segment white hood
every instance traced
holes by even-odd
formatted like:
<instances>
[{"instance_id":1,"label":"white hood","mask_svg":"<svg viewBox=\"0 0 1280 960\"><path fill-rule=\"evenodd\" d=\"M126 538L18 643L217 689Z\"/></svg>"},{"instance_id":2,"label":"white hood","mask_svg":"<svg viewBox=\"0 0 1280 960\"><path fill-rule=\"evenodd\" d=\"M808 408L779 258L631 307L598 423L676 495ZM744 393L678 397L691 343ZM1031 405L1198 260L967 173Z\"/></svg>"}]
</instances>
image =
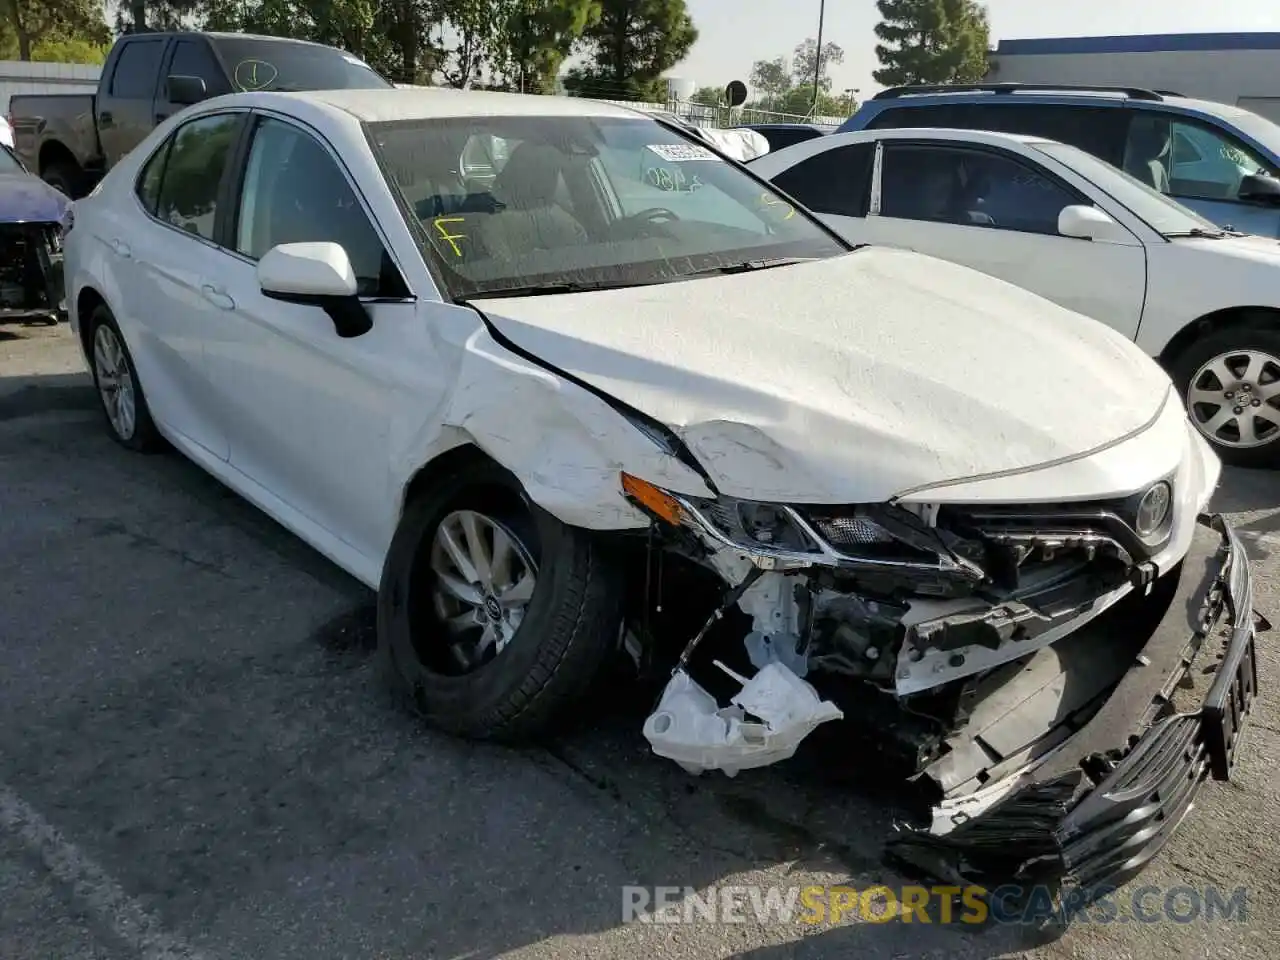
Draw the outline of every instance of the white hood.
<instances>
[{"instance_id":1,"label":"white hood","mask_svg":"<svg viewBox=\"0 0 1280 960\"><path fill-rule=\"evenodd\" d=\"M865 248L842 257L751 273L591 293L476 301L476 305L514 344L673 428L699 460L723 494L751 499L817 503L879 502L923 484L1016 471L1081 457L1142 430L1153 421L1170 389L1167 375L1139 349L1109 328L1004 282L941 260L886 248Z\"/></svg>"}]
</instances>

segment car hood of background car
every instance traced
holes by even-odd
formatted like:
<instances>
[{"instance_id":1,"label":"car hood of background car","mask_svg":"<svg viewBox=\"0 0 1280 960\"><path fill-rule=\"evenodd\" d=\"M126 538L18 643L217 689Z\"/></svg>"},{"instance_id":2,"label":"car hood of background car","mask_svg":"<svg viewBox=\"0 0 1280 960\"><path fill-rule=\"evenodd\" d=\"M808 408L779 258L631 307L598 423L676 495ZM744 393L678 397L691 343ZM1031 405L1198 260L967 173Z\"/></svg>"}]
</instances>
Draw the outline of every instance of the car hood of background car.
<instances>
[{"instance_id":1,"label":"car hood of background car","mask_svg":"<svg viewBox=\"0 0 1280 960\"><path fill-rule=\"evenodd\" d=\"M36 177L25 173L6 174L0 174L0 223L43 222L59 222L70 202L66 196Z\"/></svg>"},{"instance_id":2,"label":"car hood of background car","mask_svg":"<svg viewBox=\"0 0 1280 960\"><path fill-rule=\"evenodd\" d=\"M922 485L1019 471L1078 458L1140 432L1153 422L1169 394L1169 378L1151 359L1113 330L1009 284L931 257L877 246L834 258L742 274L587 293L472 301L500 333L525 352L673 428L724 494L749 499L812 503L878 502Z\"/></svg>"}]
</instances>

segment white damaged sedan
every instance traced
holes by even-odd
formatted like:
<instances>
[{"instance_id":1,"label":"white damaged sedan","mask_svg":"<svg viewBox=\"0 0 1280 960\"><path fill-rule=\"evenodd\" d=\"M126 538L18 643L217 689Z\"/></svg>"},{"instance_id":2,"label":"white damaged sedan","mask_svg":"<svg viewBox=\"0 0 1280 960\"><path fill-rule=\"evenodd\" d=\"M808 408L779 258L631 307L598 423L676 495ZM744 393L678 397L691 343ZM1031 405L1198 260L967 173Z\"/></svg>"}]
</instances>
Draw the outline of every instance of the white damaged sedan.
<instances>
[{"instance_id":1,"label":"white damaged sedan","mask_svg":"<svg viewBox=\"0 0 1280 960\"><path fill-rule=\"evenodd\" d=\"M947 882L1047 875L1093 885L1129 877L1161 847L1207 776L1226 780L1257 683L1249 561L1225 521L1204 514L1220 470L1160 367L1120 334L997 279L912 252L849 246L746 169L685 132L624 108L566 98L411 90L239 94L200 103L163 123L76 206L66 243L67 302L113 436L137 451L169 443L379 593L378 642L391 682L436 726L470 738L530 739L581 713L588 694L617 683L653 683L659 701L643 727L654 752L692 771L737 771L779 761L834 731L842 760L865 767L873 752L926 791L919 825L893 842L898 857Z\"/></svg>"}]
</instances>

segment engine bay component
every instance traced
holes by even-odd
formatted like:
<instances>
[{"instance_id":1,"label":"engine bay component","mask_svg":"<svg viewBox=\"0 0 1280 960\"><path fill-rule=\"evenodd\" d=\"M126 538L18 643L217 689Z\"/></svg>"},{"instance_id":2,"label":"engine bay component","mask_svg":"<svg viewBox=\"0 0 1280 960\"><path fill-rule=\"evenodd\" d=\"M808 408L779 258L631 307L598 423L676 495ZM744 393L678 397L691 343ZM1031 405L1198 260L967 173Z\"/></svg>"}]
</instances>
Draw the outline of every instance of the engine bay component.
<instances>
[{"instance_id":1,"label":"engine bay component","mask_svg":"<svg viewBox=\"0 0 1280 960\"><path fill-rule=\"evenodd\" d=\"M0 223L0 321L44 320L55 323L63 306L62 247L60 226L50 223Z\"/></svg>"}]
</instances>

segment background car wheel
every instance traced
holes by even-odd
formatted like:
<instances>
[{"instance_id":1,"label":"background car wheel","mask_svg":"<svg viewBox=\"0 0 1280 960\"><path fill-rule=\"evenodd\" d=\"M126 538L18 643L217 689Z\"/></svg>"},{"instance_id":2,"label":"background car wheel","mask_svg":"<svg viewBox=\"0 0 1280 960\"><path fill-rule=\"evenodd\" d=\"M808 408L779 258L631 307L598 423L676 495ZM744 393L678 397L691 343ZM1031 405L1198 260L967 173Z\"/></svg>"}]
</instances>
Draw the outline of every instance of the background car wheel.
<instances>
[{"instance_id":1,"label":"background car wheel","mask_svg":"<svg viewBox=\"0 0 1280 960\"><path fill-rule=\"evenodd\" d=\"M156 452L164 447L163 441L153 421L132 360L115 320L106 306L100 306L90 315L88 336L90 364L94 382L111 435L125 447L140 452Z\"/></svg>"},{"instance_id":2,"label":"background car wheel","mask_svg":"<svg viewBox=\"0 0 1280 960\"><path fill-rule=\"evenodd\" d=\"M1207 438L1225 464L1248 467L1280 466L1280 331L1257 327L1233 327L1218 330L1193 343L1176 359L1171 372L1193 422Z\"/></svg>"},{"instance_id":3,"label":"background car wheel","mask_svg":"<svg viewBox=\"0 0 1280 960\"><path fill-rule=\"evenodd\" d=\"M79 199L83 193L82 187L83 177L80 171L71 164L63 163L54 163L42 172L42 179L71 199Z\"/></svg>"},{"instance_id":4,"label":"background car wheel","mask_svg":"<svg viewBox=\"0 0 1280 960\"><path fill-rule=\"evenodd\" d=\"M529 502L510 473L485 460L457 470L410 501L393 539L384 568L378 602L378 647L390 684L433 724L459 736L514 742L531 740L563 724L581 703L617 645L622 614L620 581L591 534L567 526Z\"/></svg>"}]
</instances>

